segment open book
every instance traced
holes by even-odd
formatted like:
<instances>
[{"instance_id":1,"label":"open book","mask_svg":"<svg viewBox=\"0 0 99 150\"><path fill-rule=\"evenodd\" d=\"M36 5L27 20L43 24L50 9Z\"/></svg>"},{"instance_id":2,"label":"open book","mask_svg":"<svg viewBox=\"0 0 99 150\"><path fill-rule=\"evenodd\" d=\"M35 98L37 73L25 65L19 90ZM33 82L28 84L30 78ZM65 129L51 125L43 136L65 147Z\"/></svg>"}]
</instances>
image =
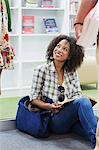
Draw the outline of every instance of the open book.
<instances>
[{"instance_id":1,"label":"open book","mask_svg":"<svg viewBox=\"0 0 99 150\"><path fill-rule=\"evenodd\" d=\"M78 98L74 98L72 99L65 99L65 100L61 102L62 101L57 101L58 104L63 105L70 102L75 100L76 99Z\"/></svg>"},{"instance_id":2,"label":"open book","mask_svg":"<svg viewBox=\"0 0 99 150\"><path fill-rule=\"evenodd\" d=\"M66 99L63 101L62 102L58 101L57 103L61 105L63 105L70 102L76 100L74 99L79 99L81 97L77 98L79 97L75 97L72 99ZM88 98L90 101L93 107L96 103L97 105L97 102L94 98L88 97ZM87 97L86 95L85 97Z\"/></svg>"}]
</instances>

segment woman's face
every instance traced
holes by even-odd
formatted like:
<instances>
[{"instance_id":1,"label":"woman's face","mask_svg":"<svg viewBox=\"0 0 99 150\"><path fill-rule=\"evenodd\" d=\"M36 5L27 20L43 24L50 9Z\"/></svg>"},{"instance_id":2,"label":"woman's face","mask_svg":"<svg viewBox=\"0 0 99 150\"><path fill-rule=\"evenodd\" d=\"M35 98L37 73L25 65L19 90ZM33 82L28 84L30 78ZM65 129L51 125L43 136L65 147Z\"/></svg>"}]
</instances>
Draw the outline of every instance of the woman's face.
<instances>
[{"instance_id":1,"label":"woman's face","mask_svg":"<svg viewBox=\"0 0 99 150\"><path fill-rule=\"evenodd\" d=\"M61 61L59 62L64 62L69 58L70 46L69 42L66 40L64 39L60 41L56 46L53 51L53 56L54 60Z\"/></svg>"}]
</instances>

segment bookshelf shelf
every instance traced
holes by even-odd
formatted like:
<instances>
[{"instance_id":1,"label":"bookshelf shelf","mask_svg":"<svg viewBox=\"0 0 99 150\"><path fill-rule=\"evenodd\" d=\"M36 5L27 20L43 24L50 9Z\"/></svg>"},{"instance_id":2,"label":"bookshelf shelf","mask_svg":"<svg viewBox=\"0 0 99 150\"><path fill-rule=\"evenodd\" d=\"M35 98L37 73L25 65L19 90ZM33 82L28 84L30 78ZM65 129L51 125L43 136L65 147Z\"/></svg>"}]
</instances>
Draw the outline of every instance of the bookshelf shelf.
<instances>
[{"instance_id":1,"label":"bookshelf shelf","mask_svg":"<svg viewBox=\"0 0 99 150\"><path fill-rule=\"evenodd\" d=\"M18 7L10 7L11 10L18 9Z\"/></svg>"},{"instance_id":2,"label":"bookshelf shelf","mask_svg":"<svg viewBox=\"0 0 99 150\"><path fill-rule=\"evenodd\" d=\"M46 37L47 36L51 37L49 36L58 36L59 34L60 33L55 34L54 33L52 34L51 34L47 33L49 34L45 33L46 34L42 33L43 34L36 33L38 34L32 33L34 34L21 34L22 37L36 37L36 36L40 37L45 36Z\"/></svg>"},{"instance_id":3,"label":"bookshelf shelf","mask_svg":"<svg viewBox=\"0 0 99 150\"><path fill-rule=\"evenodd\" d=\"M9 36L12 37L18 37L20 35L18 34L10 33Z\"/></svg>"},{"instance_id":4,"label":"bookshelf shelf","mask_svg":"<svg viewBox=\"0 0 99 150\"><path fill-rule=\"evenodd\" d=\"M39 63L43 62L42 63L46 61L47 60L41 59L39 60L34 60L36 61L32 60L23 60L22 62L23 64L28 63L35 63L38 62L36 63L41 62Z\"/></svg>"},{"instance_id":5,"label":"bookshelf shelf","mask_svg":"<svg viewBox=\"0 0 99 150\"><path fill-rule=\"evenodd\" d=\"M45 10L50 11L54 10L52 11L57 11L55 10L60 11L64 11L66 9L62 8L45 8L37 7L39 8L26 7L22 7L23 10L37 10L38 11L39 10L44 11Z\"/></svg>"},{"instance_id":6,"label":"bookshelf shelf","mask_svg":"<svg viewBox=\"0 0 99 150\"><path fill-rule=\"evenodd\" d=\"M70 17L75 17L77 15L75 14L70 14Z\"/></svg>"},{"instance_id":7,"label":"bookshelf shelf","mask_svg":"<svg viewBox=\"0 0 99 150\"><path fill-rule=\"evenodd\" d=\"M12 45L15 50L15 59L14 66L15 66L14 70L3 70L2 74L1 85L2 92L1 97L11 97L28 95L30 92L31 83L32 81L33 69L38 65L45 62L46 49L49 43L54 37L59 35L60 34L65 34L69 35L69 0L56 0L56 3L55 8L51 8L31 7L26 7L25 4L26 0L9 0L10 4L11 13L12 25L12 31L9 35L11 42ZM22 16L35 16L34 23L34 33L30 34L22 34ZM59 31L58 33L46 33L43 22L43 18L55 18Z\"/></svg>"}]
</instances>

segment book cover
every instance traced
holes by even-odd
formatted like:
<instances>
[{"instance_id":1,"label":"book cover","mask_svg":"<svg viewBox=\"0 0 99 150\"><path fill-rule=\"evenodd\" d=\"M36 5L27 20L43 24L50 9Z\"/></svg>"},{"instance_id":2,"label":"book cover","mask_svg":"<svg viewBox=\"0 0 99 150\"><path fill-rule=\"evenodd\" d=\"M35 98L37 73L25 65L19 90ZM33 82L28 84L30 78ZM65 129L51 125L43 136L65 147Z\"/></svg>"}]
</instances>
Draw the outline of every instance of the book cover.
<instances>
[{"instance_id":1,"label":"book cover","mask_svg":"<svg viewBox=\"0 0 99 150\"><path fill-rule=\"evenodd\" d=\"M29 34L34 33L34 16L23 16L22 19L22 33L25 34Z\"/></svg>"},{"instance_id":2,"label":"book cover","mask_svg":"<svg viewBox=\"0 0 99 150\"><path fill-rule=\"evenodd\" d=\"M55 18L43 18L45 28L47 33L57 33L58 31L58 29Z\"/></svg>"},{"instance_id":3,"label":"book cover","mask_svg":"<svg viewBox=\"0 0 99 150\"><path fill-rule=\"evenodd\" d=\"M26 0L26 7L38 7L38 0Z\"/></svg>"},{"instance_id":4,"label":"book cover","mask_svg":"<svg viewBox=\"0 0 99 150\"><path fill-rule=\"evenodd\" d=\"M42 0L41 5L41 7L54 8L55 6L55 0Z\"/></svg>"}]
</instances>

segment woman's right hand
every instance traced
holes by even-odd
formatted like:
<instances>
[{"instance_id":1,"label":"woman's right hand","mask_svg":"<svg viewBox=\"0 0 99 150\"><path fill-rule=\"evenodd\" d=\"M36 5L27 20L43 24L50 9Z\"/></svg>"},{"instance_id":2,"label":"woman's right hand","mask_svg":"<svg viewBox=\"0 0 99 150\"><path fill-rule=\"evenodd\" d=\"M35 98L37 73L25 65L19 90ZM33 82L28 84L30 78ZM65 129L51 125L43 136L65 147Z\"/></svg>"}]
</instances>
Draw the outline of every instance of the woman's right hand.
<instances>
[{"instance_id":1,"label":"woman's right hand","mask_svg":"<svg viewBox=\"0 0 99 150\"><path fill-rule=\"evenodd\" d=\"M49 110L51 110L53 112L58 112L62 107L62 105L61 104L53 103L49 105Z\"/></svg>"},{"instance_id":2,"label":"woman's right hand","mask_svg":"<svg viewBox=\"0 0 99 150\"><path fill-rule=\"evenodd\" d=\"M36 99L38 100L32 100L31 103L33 105L38 107L38 108L50 110L50 111L55 112L59 111L63 106L60 104L55 103L49 104L51 103L45 103L44 101L40 100Z\"/></svg>"},{"instance_id":3,"label":"woman's right hand","mask_svg":"<svg viewBox=\"0 0 99 150\"><path fill-rule=\"evenodd\" d=\"M78 40L80 36L82 31L83 25L79 24L76 24L74 28L75 28L75 33L77 40Z\"/></svg>"}]
</instances>

